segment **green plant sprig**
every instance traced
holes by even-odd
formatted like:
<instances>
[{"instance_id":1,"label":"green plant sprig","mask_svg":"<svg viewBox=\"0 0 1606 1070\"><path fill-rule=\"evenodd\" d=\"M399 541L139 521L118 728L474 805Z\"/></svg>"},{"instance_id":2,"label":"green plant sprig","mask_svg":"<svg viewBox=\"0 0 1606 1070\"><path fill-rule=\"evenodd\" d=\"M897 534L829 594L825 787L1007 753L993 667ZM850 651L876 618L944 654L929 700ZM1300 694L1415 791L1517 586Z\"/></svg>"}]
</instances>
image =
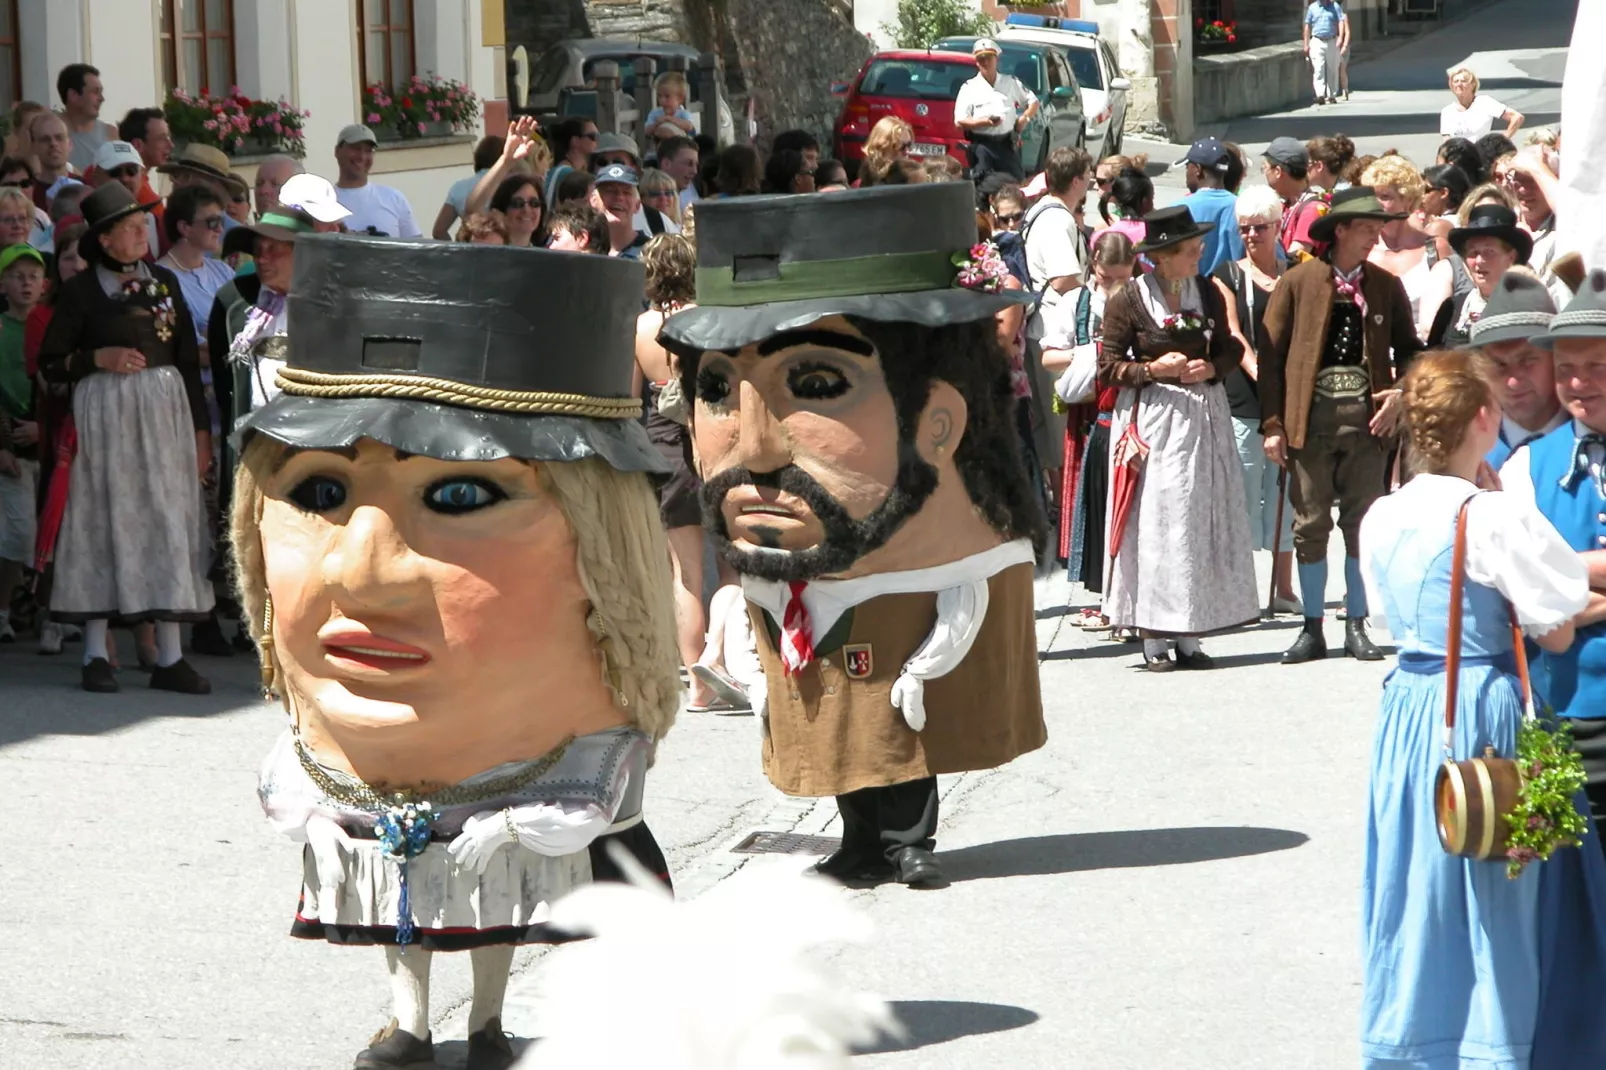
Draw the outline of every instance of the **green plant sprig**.
<instances>
[{"instance_id":1,"label":"green plant sprig","mask_svg":"<svg viewBox=\"0 0 1606 1070\"><path fill-rule=\"evenodd\" d=\"M1508 878L1517 879L1531 862L1548 860L1557 848L1579 846L1588 824L1574 804L1575 796L1585 786L1586 776L1581 757L1573 750L1570 725L1561 724L1552 729L1538 720L1525 722L1518 731L1516 763L1523 779L1515 807L1506 817L1511 830L1506 852Z\"/></svg>"}]
</instances>

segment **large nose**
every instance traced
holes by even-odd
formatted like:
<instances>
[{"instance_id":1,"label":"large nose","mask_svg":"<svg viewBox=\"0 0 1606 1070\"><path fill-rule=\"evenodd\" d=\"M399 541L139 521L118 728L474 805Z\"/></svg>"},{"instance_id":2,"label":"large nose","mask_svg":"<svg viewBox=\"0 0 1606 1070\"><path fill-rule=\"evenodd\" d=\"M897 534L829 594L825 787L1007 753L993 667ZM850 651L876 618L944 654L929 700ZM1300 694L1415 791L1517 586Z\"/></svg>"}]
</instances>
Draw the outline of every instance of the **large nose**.
<instances>
[{"instance_id":1,"label":"large nose","mask_svg":"<svg viewBox=\"0 0 1606 1070\"><path fill-rule=\"evenodd\" d=\"M421 557L414 551L394 517L384 509L371 505L362 505L354 510L323 565L326 583L337 592L335 603L343 609L392 612L400 610L427 590L428 584Z\"/></svg>"},{"instance_id":2,"label":"large nose","mask_svg":"<svg viewBox=\"0 0 1606 1070\"><path fill-rule=\"evenodd\" d=\"M770 472L781 468L791 462L782 426L760 391L752 383L742 382L739 387L739 420L738 463L750 471Z\"/></svg>"}]
</instances>

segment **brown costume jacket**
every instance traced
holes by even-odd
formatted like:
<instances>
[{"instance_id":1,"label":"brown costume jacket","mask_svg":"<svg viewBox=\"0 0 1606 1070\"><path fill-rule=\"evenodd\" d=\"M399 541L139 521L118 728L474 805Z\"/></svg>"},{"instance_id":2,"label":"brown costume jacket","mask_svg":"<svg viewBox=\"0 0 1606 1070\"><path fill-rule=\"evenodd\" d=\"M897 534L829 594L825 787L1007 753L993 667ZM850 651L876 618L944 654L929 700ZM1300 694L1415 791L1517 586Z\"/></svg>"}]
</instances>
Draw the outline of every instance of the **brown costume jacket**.
<instances>
[{"instance_id":1,"label":"brown costume jacket","mask_svg":"<svg viewBox=\"0 0 1606 1070\"><path fill-rule=\"evenodd\" d=\"M1274 289L1264 318L1265 342L1259 355L1259 391L1264 435L1283 434L1290 450L1304 447L1311 401L1326 342L1332 308L1337 296L1332 267L1326 260L1310 259L1287 270ZM1362 292L1367 302L1363 355L1374 393L1390 389L1395 381L1394 360L1402 363L1423 347L1416 335L1409 299L1398 277L1369 262L1364 266Z\"/></svg>"},{"instance_id":2,"label":"brown costume jacket","mask_svg":"<svg viewBox=\"0 0 1606 1070\"><path fill-rule=\"evenodd\" d=\"M1225 301L1210 280L1201 276L1198 280L1206 324L1205 330L1185 332L1169 331L1154 320L1137 292L1139 281L1135 279L1108 300L1104 314L1099 359L1100 384L1140 388L1151 381L1146 363L1171 352L1180 352L1192 359L1207 359L1216 367L1210 382L1223 382L1241 363L1243 347L1229 332Z\"/></svg>"},{"instance_id":3,"label":"brown costume jacket","mask_svg":"<svg viewBox=\"0 0 1606 1070\"><path fill-rule=\"evenodd\" d=\"M815 659L795 677L786 676L776 645L777 627L759 606L748 605L768 692L768 727L763 744L764 771L775 786L789 795L819 797L908 782L933 775L997 767L1046 743L1038 676L1031 563L1002 569L989 580L989 605L983 625L965 659L948 674L925 682L926 725L920 733L910 729L889 694L908 659L927 637L935 621L936 593L882 595L859 604L817 641Z\"/></svg>"}]
</instances>

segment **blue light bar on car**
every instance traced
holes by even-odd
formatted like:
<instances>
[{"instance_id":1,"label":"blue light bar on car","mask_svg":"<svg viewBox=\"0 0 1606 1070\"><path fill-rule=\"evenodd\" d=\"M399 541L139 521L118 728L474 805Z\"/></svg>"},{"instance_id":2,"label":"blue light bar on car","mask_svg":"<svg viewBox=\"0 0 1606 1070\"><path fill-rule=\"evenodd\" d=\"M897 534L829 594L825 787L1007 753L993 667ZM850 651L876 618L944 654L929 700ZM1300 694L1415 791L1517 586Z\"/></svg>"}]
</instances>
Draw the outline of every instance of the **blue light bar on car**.
<instances>
[{"instance_id":1,"label":"blue light bar on car","mask_svg":"<svg viewBox=\"0 0 1606 1070\"><path fill-rule=\"evenodd\" d=\"M1097 35L1099 31L1099 24L1093 21L1011 12L1005 19L1005 25L1063 30Z\"/></svg>"}]
</instances>

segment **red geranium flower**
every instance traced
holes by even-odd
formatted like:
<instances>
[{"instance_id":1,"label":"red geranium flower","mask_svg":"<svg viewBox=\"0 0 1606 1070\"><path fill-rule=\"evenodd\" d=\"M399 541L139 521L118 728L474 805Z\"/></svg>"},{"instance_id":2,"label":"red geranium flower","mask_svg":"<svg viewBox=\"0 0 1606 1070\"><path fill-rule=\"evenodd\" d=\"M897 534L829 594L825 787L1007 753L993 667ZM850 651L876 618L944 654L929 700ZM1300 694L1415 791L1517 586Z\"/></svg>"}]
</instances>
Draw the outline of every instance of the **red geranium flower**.
<instances>
[{"instance_id":1,"label":"red geranium flower","mask_svg":"<svg viewBox=\"0 0 1606 1070\"><path fill-rule=\"evenodd\" d=\"M1236 43L1237 39L1236 34L1229 33L1227 37L1227 42L1230 44Z\"/></svg>"},{"instance_id":2,"label":"red geranium flower","mask_svg":"<svg viewBox=\"0 0 1606 1070\"><path fill-rule=\"evenodd\" d=\"M1196 28L1203 28L1205 22L1202 17L1196 19Z\"/></svg>"},{"instance_id":3,"label":"red geranium flower","mask_svg":"<svg viewBox=\"0 0 1606 1070\"><path fill-rule=\"evenodd\" d=\"M401 105L405 108L411 109L414 105L411 96L404 96L401 100Z\"/></svg>"}]
</instances>

